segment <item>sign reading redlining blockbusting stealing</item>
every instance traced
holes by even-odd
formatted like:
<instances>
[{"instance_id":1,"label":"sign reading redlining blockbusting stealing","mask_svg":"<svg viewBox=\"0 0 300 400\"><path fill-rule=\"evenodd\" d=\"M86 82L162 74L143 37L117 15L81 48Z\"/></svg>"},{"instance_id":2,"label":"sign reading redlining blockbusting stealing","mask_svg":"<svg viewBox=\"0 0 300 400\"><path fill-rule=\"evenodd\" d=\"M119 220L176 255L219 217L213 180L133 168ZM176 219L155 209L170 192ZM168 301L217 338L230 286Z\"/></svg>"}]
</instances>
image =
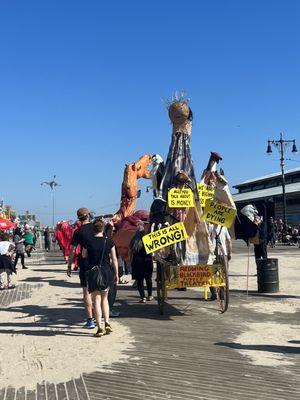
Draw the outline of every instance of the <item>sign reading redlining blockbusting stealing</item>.
<instances>
[{"instance_id":1,"label":"sign reading redlining blockbusting stealing","mask_svg":"<svg viewBox=\"0 0 300 400\"><path fill-rule=\"evenodd\" d=\"M185 266L178 266L178 287L198 287L212 284L211 283L211 280L214 274L214 267L207 265L189 265Z\"/></svg>"},{"instance_id":2,"label":"sign reading redlining blockbusting stealing","mask_svg":"<svg viewBox=\"0 0 300 400\"><path fill-rule=\"evenodd\" d=\"M235 219L236 214L236 210L223 204L219 204L219 203L213 201L207 200L205 205L204 212L203 216L202 217L205 221L219 225L229 228L230 228L233 223Z\"/></svg>"},{"instance_id":3,"label":"sign reading redlining blockbusting stealing","mask_svg":"<svg viewBox=\"0 0 300 400\"><path fill-rule=\"evenodd\" d=\"M146 235L142 238L145 249L147 254L149 254L156 251L184 240L188 238L188 236L183 223L179 222L170 226L151 233Z\"/></svg>"},{"instance_id":4,"label":"sign reading redlining blockbusting stealing","mask_svg":"<svg viewBox=\"0 0 300 400\"><path fill-rule=\"evenodd\" d=\"M194 195L192 190L187 188L181 189L177 188L173 188L168 191L168 206L171 208L177 208L194 207Z\"/></svg>"}]
</instances>

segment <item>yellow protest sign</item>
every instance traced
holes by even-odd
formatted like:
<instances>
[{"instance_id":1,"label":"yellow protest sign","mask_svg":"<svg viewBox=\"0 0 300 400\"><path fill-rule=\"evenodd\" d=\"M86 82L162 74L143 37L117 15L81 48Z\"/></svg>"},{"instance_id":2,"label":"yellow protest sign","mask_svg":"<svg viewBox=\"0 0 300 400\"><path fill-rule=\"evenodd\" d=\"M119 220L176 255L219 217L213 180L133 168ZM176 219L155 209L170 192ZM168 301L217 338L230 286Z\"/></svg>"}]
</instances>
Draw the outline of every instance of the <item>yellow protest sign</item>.
<instances>
[{"instance_id":1,"label":"yellow protest sign","mask_svg":"<svg viewBox=\"0 0 300 400\"><path fill-rule=\"evenodd\" d=\"M179 222L170 226L150 233L146 235L142 238L145 249L147 254L149 254L156 251L184 240L188 238L186 230L183 223Z\"/></svg>"},{"instance_id":2,"label":"yellow protest sign","mask_svg":"<svg viewBox=\"0 0 300 400\"><path fill-rule=\"evenodd\" d=\"M182 189L176 188L171 188L168 192L168 206L171 208L177 208L194 207L195 203L194 202L194 195L192 190L187 188Z\"/></svg>"},{"instance_id":3,"label":"yellow protest sign","mask_svg":"<svg viewBox=\"0 0 300 400\"><path fill-rule=\"evenodd\" d=\"M209 222L229 228L230 228L233 223L235 219L236 214L236 210L226 205L222 204L209 200L208 202L207 200L204 209L204 213L202 217L205 221Z\"/></svg>"},{"instance_id":4,"label":"yellow protest sign","mask_svg":"<svg viewBox=\"0 0 300 400\"><path fill-rule=\"evenodd\" d=\"M183 265L178 267L178 287L198 287L207 285L211 285L213 277L215 273L215 267L210 265Z\"/></svg>"},{"instance_id":5,"label":"yellow protest sign","mask_svg":"<svg viewBox=\"0 0 300 400\"><path fill-rule=\"evenodd\" d=\"M197 187L199 195L200 203L201 207L205 207L206 200L215 198L214 197L215 192L215 188L212 187L203 183L197 183Z\"/></svg>"}]
</instances>

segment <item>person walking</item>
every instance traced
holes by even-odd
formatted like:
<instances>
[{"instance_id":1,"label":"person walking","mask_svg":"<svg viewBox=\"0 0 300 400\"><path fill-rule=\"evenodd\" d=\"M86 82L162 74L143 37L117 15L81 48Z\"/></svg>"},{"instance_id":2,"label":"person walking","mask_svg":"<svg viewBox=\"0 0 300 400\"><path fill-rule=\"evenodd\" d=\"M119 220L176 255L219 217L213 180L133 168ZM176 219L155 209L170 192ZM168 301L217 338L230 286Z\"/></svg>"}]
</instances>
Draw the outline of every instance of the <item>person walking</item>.
<instances>
[{"instance_id":1,"label":"person walking","mask_svg":"<svg viewBox=\"0 0 300 400\"><path fill-rule=\"evenodd\" d=\"M259 242L258 244L254 244L254 252L256 263L257 265L257 260L262 259L267 259L267 229L266 225L261 216L256 216L254 222L257 224L258 228L259 238Z\"/></svg>"},{"instance_id":2,"label":"person walking","mask_svg":"<svg viewBox=\"0 0 300 400\"><path fill-rule=\"evenodd\" d=\"M51 235L49 226L47 226L44 231L43 233L44 233L45 250L48 252L50 251L51 247Z\"/></svg>"},{"instance_id":3,"label":"person walking","mask_svg":"<svg viewBox=\"0 0 300 400\"><path fill-rule=\"evenodd\" d=\"M23 236L24 240L24 244L26 253L28 257L31 257L31 253L34 248L35 237L31 230L29 226L25 226L25 232Z\"/></svg>"},{"instance_id":4,"label":"person walking","mask_svg":"<svg viewBox=\"0 0 300 400\"><path fill-rule=\"evenodd\" d=\"M88 259L87 276L87 282L88 290L92 297L95 319L96 317L97 331L94 336L99 337L112 332L112 328L109 322L109 308L108 295L112 278L115 284L118 282L118 265L115 246L113 240L104 235L104 230L105 224L103 220L96 220L93 224L94 232L93 236L88 238L84 246L82 255ZM104 330L102 323L102 316L104 321ZM111 262L113 267L113 275L111 268Z\"/></svg>"},{"instance_id":5,"label":"person walking","mask_svg":"<svg viewBox=\"0 0 300 400\"><path fill-rule=\"evenodd\" d=\"M87 283L86 274L88 265L87 264L87 259L82 256L82 251L86 243L89 238L94 236L94 230L93 225L90 221L90 213L88 209L84 207L77 209L77 216L81 224L78 228L73 234L71 242L68 260L67 275L71 277L72 270L72 266L74 263L75 255L75 251L78 246L80 246L80 252L78 255L77 261L79 270L79 274L80 284L82 288L83 292L83 297L87 318L85 326L87 329L91 329L95 328L95 324L93 320L93 316L92 299L87 287Z\"/></svg>"},{"instance_id":6,"label":"person walking","mask_svg":"<svg viewBox=\"0 0 300 400\"><path fill-rule=\"evenodd\" d=\"M142 240L142 238L145 234L144 226L139 226L135 234L130 243L131 266L132 268L132 279L135 279L137 283L137 287L140 297L139 303L146 303L147 300L151 301L153 300L152 291L152 276L153 270L152 261L152 257L146 253ZM147 299L146 297L144 287L144 281L146 281L146 284L148 295Z\"/></svg>"},{"instance_id":7,"label":"person walking","mask_svg":"<svg viewBox=\"0 0 300 400\"><path fill-rule=\"evenodd\" d=\"M21 264L23 269L27 269L27 267L25 265L24 243L24 239L22 236L22 232L20 227L17 227L14 232L13 240L15 245L16 253L14 262L14 266L16 269L18 262L19 258L21 260Z\"/></svg>"},{"instance_id":8,"label":"person walking","mask_svg":"<svg viewBox=\"0 0 300 400\"><path fill-rule=\"evenodd\" d=\"M15 267L12 261L12 257L15 248L14 244L9 241L9 234L5 233L6 232L1 232L0 237L0 290L3 290L7 288L10 289L16 288L12 281L12 274L17 272L16 271ZM7 277L7 283L5 286L5 273Z\"/></svg>"},{"instance_id":9,"label":"person walking","mask_svg":"<svg viewBox=\"0 0 300 400\"><path fill-rule=\"evenodd\" d=\"M209 234L214 247L213 246L213 250L214 256L224 256L224 262L229 268L229 262L232 256L232 243L230 235L226 227L210 223L208 227ZM215 287L210 286L211 297L210 298L211 301L217 300L217 292ZM216 243L217 239L219 242L222 250L221 255L219 248Z\"/></svg>"},{"instance_id":10,"label":"person walking","mask_svg":"<svg viewBox=\"0 0 300 400\"><path fill-rule=\"evenodd\" d=\"M268 243L273 249L275 246L275 237L276 239L275 224L273 218L274 217L270 217L269 219L267 228L268 232Z\"/></svg>"}]
</instances>

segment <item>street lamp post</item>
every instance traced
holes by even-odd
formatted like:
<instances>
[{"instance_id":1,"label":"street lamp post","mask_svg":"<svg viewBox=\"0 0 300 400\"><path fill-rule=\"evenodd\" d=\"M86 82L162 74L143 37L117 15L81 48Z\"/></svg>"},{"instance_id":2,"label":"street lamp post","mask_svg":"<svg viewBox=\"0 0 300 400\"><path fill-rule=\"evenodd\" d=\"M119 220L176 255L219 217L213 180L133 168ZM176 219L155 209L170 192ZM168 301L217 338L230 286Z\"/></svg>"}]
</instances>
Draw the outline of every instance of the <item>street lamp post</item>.
<instances>
[{"instance_id":1,"label":"street lamp post","mask_svg":"<svg viewBox=\"0 0 300 400\"><path fill-rule=\"evenodd\" d=\"M54 175L52 181L45 181L41 183L42 187L43 185L47 185L50 187L52 199L52 225L54 229L55 221L55 206L54 193L54 189L58 186L62 186L55 181L56 175Z\"/></svg>"},{"instance_id":2,"label":"street lamp post","mask_svg":"<svg viewBox=\"0 0 300 400\"><path fill-rule=\"evenodd\" d=\"M285 153L286 149L290 146L291 143L293 143L292 148L292 153L297 153L297 149L296 145L295 140L285 140L283 139L283 135L284 134L280 133L280 139L278 140L268 140L267 153L269 156L272 152L272 144L276 147L280 154L280 163L282 180L282 184L283 206L283 217L284 231L286 232L287 225L286 206L286 200L285 179L285 173L284 169L285 163Z\"/></svg>"}]
</instances>

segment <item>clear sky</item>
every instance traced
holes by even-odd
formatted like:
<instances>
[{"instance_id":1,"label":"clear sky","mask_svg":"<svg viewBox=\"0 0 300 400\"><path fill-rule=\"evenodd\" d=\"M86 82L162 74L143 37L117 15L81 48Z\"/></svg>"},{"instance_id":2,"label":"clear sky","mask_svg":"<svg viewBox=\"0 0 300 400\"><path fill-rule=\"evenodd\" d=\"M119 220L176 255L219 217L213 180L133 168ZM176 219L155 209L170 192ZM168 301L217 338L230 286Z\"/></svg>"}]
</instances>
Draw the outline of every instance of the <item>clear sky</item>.
<instances>
[{"instance_id":1,"label":"clear sky","mask_svg":"<svg viewBox=\"0 0 300 400\"><path fill-rule=\"evenodd\" d=\"M268 138L278 139L282 130L288 139L296 139L300 148L300 2L296 0L188 0L184 2L176 0L88 0L0 0L0 109L1 165L0 196L20 212L27 210L37 213L44 224L52 222L49 188L40 186L40 181L49 180L55 173L61 186L56 190L57 218L74 218L74 211L81 206L87 206L99 213L117 211L124 164L136 160L144 153L159 153L166 158L171 136L171 128L162 97L170 98L174 90L185 90L190 98L194 117L192 137L192 154L198 177L207 163L210 150L219 151L223 156L222 166L231 185L258 176L279 170L278 154L268 157L265 152ZM140 182L143 192L137 208L147 207L151 199L150 193L145 192L146 182ZM300 167L296 162L287 162L287 168Z\"/></svg>"}]
</instances>

